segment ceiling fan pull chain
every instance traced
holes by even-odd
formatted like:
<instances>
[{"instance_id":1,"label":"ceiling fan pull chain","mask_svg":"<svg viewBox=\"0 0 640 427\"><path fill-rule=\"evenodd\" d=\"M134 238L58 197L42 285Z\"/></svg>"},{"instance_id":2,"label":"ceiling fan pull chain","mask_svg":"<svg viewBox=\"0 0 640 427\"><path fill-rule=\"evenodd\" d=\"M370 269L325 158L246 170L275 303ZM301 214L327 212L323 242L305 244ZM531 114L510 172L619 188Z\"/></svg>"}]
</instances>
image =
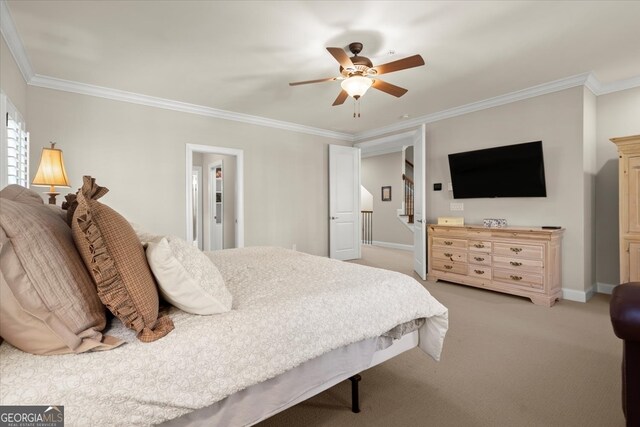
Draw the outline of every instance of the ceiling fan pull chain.
<instances>
[{"instance_id":1,"label":"ceiling fan pull chain","mask_svg":"<svg viewBox=\"0 0 640 427\"><path fill-rule=\"evenodd\" d=\"M353 108L354 108L353 117L356 118L356 105L357 101L358 100L354 101Z\"/></svg>"}]
</instances>

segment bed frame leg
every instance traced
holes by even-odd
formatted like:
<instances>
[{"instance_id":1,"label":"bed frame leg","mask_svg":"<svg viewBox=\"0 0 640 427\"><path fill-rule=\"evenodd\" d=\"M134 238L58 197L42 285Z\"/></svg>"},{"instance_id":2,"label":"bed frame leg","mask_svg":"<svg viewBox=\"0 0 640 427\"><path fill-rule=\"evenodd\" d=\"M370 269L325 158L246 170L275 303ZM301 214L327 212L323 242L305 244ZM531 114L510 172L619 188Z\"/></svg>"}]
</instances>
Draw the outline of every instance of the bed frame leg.
<instances>
[{"instance_id":1,"label":"bed frame leg","mask_svg":"<svg viewBox=\"0 0 640 427\"><path fill-rule=\"evenodd\" d=\"M360 413L359 396L359 391L358 384L361 379L361 375L357 374L349 378L351 382L352 388L352 413Z\"/></svg>"}]
</instances>

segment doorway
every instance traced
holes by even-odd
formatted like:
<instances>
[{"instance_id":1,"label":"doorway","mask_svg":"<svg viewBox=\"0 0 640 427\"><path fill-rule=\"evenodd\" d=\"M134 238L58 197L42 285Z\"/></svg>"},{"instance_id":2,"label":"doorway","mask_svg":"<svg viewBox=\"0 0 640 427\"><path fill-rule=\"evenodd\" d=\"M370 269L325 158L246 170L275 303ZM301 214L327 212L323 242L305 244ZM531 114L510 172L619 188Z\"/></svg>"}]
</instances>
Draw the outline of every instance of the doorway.
<instances>
[{"instance_id":1,"label":"doorway","mask_svg":"<svg viewBox=\"0 0 640 427\"><path fill-rule=\"evenodd\" d=\"M413 268L422 279L426 279L426 224L424 220L426 213L425 198L426 194L425 187L425 161L424 156L426 127L424 124L414 130L355 144L354 147L360 148L362 156L373 156L402 151L404 156L404 149L409 146L413 147L412 153L413 157L413 165L412 163L414 185L413 190L413 242L411 246L413 253ZM375 235L372 240L376 240ZM373 215L375 220L375 211Z\"/></svg>"},{"instance_id":2,"label":"doorway","mask_svg":"<svg viewBox=\"0 0 640 427\"><path fill-rule=\"evenodd\" d=\"M186 174L187 178L186 199L186 227L188 239L201 249L207 251L244 247L244 219L243 150L223 147L190 144L186 144ZM194 171L202 169L199 192L194 192ZM193 235L199 231L200 239L194 239ZM196 199L195 193L201 195L201 200ZM200 211L195 207L201 206Z\"/></svg>"}]
</instances>

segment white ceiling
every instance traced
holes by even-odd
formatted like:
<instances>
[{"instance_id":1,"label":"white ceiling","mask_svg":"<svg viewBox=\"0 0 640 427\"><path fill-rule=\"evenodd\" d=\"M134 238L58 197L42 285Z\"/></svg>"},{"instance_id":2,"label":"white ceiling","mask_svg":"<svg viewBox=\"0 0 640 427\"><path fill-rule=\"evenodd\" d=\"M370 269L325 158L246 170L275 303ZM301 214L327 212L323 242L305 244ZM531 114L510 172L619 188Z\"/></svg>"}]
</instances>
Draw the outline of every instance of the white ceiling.
<instances>
[{"instance_id":1,"label":"white ceiling","mask_svg":"<svg viewBox=\"0 0 640 427\"><path fill-rule=\"evenodd\" d=\"M606 84L640 76L640 2L586 1L481 2L319 1L36 1L25 0L6 2L35 74L37 74L342 132L355 133L398 123L406 113L414 118L587 72L594 72L601 83ZM338 76L338 64L324 48L328 46L346 47L352 41L364 42L363 54L378 64L420 53L428 65L385 75L383 80L410 90L400 99L372 89L361 100L362 117L354 120L352 99L339 107L330 106L340 90L339 81L294 87L287 82Z\"/></svg>"}]
</instances>

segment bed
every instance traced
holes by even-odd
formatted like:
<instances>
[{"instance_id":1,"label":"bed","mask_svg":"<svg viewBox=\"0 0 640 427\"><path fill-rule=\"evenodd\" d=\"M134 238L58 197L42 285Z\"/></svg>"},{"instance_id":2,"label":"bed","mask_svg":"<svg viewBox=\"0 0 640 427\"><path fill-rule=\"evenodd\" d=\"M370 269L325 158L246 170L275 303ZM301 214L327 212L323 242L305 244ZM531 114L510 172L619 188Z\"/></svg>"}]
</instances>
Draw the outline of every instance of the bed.
<instances>
[{"instance_id":1,"label":"bed","mask_svg":"<svg viewBox=\"0 0 640 427\"><path fill-rule=\"evenodd\" d=\"M154 342L143 342L136 338L136 333L114 317L103 332L126 343L110 350L48 356L28 354L5 342L0 345L0 405L64 405L66 426L162 425L173 426L252 425L402 352L417 347L438 361L448 325L448 312L417 280L403 274L272 247L250 247L205 253L218 269L233 299L232 310L209 316L194 315L170 306L165 313L173 322L174 330Z\"/></svg>"}]
</instances>

